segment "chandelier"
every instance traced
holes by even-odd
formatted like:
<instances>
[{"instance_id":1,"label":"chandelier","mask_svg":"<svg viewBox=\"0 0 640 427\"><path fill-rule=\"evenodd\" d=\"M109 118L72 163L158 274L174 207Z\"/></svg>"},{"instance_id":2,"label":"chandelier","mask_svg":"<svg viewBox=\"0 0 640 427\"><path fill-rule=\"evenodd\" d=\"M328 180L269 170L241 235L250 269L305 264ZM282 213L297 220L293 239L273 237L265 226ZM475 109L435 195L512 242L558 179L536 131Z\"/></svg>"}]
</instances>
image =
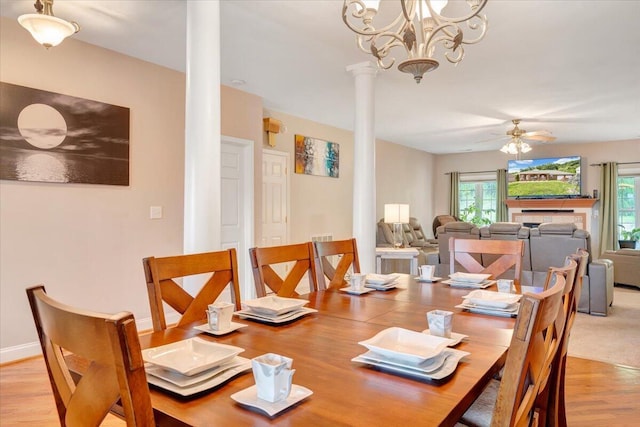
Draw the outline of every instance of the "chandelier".
<instances>
[{"instance_id":1,"label":"chandelier","mask_svg":"<svg viewBox=\"0 0 640 427\"><path fill-rule=\"evenodd\" d=\"M71 22L58 18L53 15L53 0L37 0L34 4L37 13L33 14L25 14L18 17L18 21L24 28L30 32L34 39L48 49L59 44L67 37L78 32L80 28L76 22Z\"/></svg>"},{"instance_id":2,"label":"chandelier","mask_svg":"<svg viewBox=\"0 0 640 427\"><path fill-rule=\"evenodd\" d=\"M433 58L438 47L444 51L444 56L450 63L457 64L464 58L464 45L476 44L485 37L487 26L486 15L480 15L488 0L465 0L471 11L465 10L461 16L456 18L441 15L441 11L447 4L447 0L344 0L342 14L343 20L348 27L357 34L356 38L358 47L366 53L370 53L375 57L380 68L389 69L394 65L396 58L387 58L392 48L403 47L407 57L397 65L400 71L412 74L416 83L420 83L424 73L436 69L439 65L439 61ZM387 21L387 25L379 26L373 24L376 18ZM462 23L466 23L465 33L461 27ZM461 2L452 2L458 6ZM398 12L397 3L401 4Z\"/></svg>"}]
</instances>

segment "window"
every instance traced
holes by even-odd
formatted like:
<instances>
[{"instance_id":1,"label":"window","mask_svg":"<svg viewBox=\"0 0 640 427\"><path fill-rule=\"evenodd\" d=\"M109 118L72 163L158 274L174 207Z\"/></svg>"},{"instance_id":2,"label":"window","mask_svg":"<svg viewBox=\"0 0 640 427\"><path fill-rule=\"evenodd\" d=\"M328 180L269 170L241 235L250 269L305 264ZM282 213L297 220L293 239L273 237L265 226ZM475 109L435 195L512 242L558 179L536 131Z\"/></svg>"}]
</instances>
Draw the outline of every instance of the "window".
<instances>
[{"instance_id":1,"label":"window","mask_svg":"<svg viewBox=\"0 0 640 427\"><path fill-rule=\"evenodd\" d=\"M626 231L630 231L640 226L640 175L623 175L618 177L617 184L618 223L623 226Z\"/></svg>"},{"instance_id":2,"label":"window","mask_svg":"<svg viewBox=\"0 0 640 427\"><path fill-rule=\"evenodd\" d=\"M496 221L497 191L497 183L495 179L491 180L486 179L480 180L468 181L461 177L461 181L459 185L459 197L460 219L464 221L473 223L479 226L488 225Z\"/></svg>"}]
</instances>

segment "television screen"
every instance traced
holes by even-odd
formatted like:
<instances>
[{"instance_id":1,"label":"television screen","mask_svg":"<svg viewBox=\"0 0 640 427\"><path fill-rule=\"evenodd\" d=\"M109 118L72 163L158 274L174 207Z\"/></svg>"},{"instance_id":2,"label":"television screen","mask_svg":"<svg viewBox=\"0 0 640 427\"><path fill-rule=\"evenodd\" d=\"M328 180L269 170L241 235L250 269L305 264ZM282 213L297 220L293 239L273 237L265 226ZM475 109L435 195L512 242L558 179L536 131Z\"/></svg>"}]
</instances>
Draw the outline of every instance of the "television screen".
<instances>
[{"instance_id":1,"label":"television screen","mask_svg":"<svg viewBox=\"0 0 640 427\"><path fill-rule=\"evenodd\" d=\"M581 160L580 156L569 156L565 157L544 158L527 160L508 160L508 197L516 198L556 198L580 196L581 186L580 172Z\"/></svg>"}]
</instances>

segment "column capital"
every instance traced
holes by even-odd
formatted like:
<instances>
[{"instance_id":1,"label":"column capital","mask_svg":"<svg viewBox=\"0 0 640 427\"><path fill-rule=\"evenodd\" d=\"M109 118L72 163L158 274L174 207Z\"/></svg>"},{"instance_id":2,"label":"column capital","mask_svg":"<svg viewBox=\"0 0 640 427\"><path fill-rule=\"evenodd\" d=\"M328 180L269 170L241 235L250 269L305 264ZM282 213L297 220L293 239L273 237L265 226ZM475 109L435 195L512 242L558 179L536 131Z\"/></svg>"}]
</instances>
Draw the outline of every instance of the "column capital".
<instances>
[{"instance_id":1,"label":"column capital","mask_svg":"<svg viewBox=\"0 0 640 427\"><path fill-rule=\"evenodd\" d=\"M352 73L355 76L366 74L369 75L376 75L379 69L375 64L369 61L359 63L346 66L347 71Z\"/></svg>"}]
</instances>

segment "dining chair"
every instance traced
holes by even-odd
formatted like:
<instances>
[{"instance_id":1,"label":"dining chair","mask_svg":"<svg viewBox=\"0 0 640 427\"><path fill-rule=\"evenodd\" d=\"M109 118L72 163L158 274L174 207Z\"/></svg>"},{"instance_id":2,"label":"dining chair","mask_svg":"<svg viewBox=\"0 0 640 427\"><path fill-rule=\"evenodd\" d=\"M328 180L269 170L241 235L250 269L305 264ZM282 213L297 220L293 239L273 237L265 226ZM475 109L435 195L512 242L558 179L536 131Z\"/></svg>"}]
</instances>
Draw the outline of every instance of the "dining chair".
<instances>
[{"instance_id":1,"label":"dining chair","mask_svg":"<svg viewBox=\"0 0 640 427\"><path fill-rule=\"evenodd\" d=\"M565 385L566 367L570 334L575 320L585 274L588 263L589 253L583 249L579 249L576 253L569 256L567 260L573 260L577 265L574 277L574 283L570 294L565 302L563 324L564 322L564 329L560 339L559 348L553 363L553 368L547 386L547 399L548 405L546 409L546 417L542 419L540 424L555 427L567 427L567 422L566 418Z\"/></svg>"},{"instance_id":2,"label":"dining chair","mask_svg":"<svg viewBox=\"0 0 640 427\"><path fill-rule=\"evenodd\" d=\"M562 297L567 285L564 275L559 272L555 272L552 279L554 284L551 288L539 293L525 293L522 297L505 364L502 381L492 380L487 387L460 419L459 425L474 426L525 426L536 424L537 416L535 403L543 385L547 380L549 373L549 367L553 360L559 345L559 338L554 332L555 322L562 305Z\"/></svg>"},{"instance_id":3,"label":"dining chair","mask_svg":"<svg viewBox=\"0 0 640 427\"><path fill-rule=\"evenodd\" d=\"M517 292L520 292L520 281L522 273L522 263L524 252L524 242L520 240L483 240L461 239L450 237L449 242L450 264L450 273L455 274L456 262L460 264L468 273L476 273L491 274L493 279L497 279L511 268L514 268L514 282ZM498 255L494 261L485 267L477 258L478 254Z\"/></svg>"},{"instance_id":4,"label":"dining chair","mask_svg":"<svg viewBox=\"0 0 640 427\"><path fill-rule=\"evenodd\" d=\"M280 296L285 297L297 296L296 288L307 272L311 291L319 290L314 259L314 250L311 242L305 243L266 247L256 247L249 249L250 256L254 278L256 293L258 297L266 296L268 290ZM276 270L284 270L284 263L293 263L287 273L282 273L282 277Z\"/></svg>"},{"instance_id":5,"label":"dining chair","mask_svg":"<svg viewBox=\"0 0 640 427\"><path fill-rule=\"evenodd\" d=\"M234 248L221 251L158 258L154 257L143 258L143 263L154 331L161 331L166 329L167 325L163 302L165 302L181 315L176 326L188 324L198 320L206 319L206 312L208 305L214 302L229 285L231 299L237 310L241 310L241 303L236 252ZM195 275L207 275L199 276L198 280L207 280L194 298L184 288L174 280Z\"/></svg>"},{"instance_id":6,"label":"dining chair","mask_svg":"<svg viewBox=\"0 0 640 427\"><path fill-rule=\"evenodd\" d=\"M334 290L347 286L344 278L350 267L353 273L360 273L360 268L356 240L355 238L345 240L321 242L319 241L314 242L315 255L318 286L319 290L329 289ZM336 256L340 257L335 267L330 261L328 257ZM328 286L324 277L329 280Z\"/></svg>"},{"instance_id":7,"label":"dining chair","mask_svg":"<svg viewBox=\"0 0 640 427\"><path fill-rule=\"evenodd\" d=\"M49 297L42 284L26 290L47 369L60 421L61 426L98 426L118 401L122 408L122 415L128 426L155 426L154 416L137 330L133 314L128 312L121 312L113 315L98 313L65 305ZM76 385L65 357L70 353L88 361L87 368Z\"/></svg>"}]
</instances>

